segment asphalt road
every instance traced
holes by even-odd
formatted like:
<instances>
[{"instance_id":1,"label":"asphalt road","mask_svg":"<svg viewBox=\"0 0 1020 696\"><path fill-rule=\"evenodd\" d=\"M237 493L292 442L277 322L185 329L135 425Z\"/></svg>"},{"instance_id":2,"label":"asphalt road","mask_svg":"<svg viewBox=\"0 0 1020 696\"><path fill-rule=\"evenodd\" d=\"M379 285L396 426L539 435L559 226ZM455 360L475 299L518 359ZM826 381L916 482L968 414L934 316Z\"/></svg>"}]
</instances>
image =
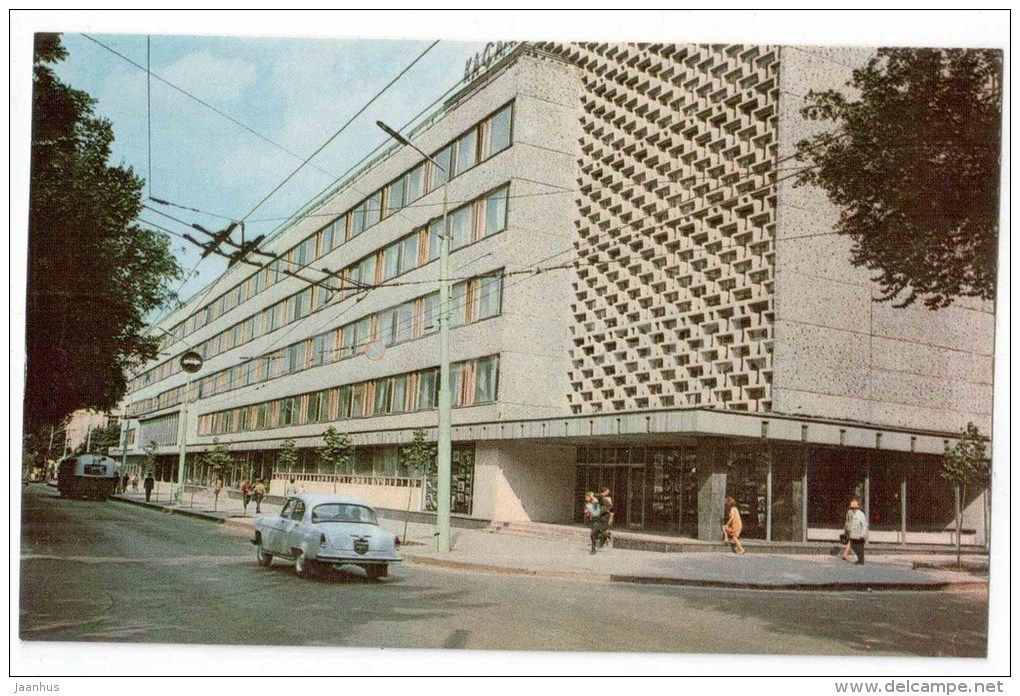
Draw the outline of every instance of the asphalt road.
<instances>
[{"instance_id":1,"label":"asphalt road","mask_svg":"<svg viewBox=\"0 0 1020 696\"><path fill-rule=\"evenodd\" d=\"M53 489L33 484L23 497L19 630L22 640L286 645L759 654L985 656L987 626L987 592L983 589L934 592L824 593L727 590L615 584L469 573L404 564L392 567L389 579L371 583L358 570L308 582L297 578L290 563L276 561L269 569L258 567L246 535L230 527L123 504L62 500Z\"/></svg>"}]
</instances>

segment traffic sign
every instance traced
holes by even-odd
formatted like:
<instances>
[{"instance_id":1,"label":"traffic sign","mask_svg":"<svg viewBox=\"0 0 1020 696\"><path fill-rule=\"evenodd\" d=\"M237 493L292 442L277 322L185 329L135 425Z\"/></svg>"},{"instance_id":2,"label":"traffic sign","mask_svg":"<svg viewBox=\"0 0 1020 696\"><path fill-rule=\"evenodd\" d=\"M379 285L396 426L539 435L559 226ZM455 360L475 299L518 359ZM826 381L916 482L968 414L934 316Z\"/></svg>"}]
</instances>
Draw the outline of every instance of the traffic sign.
<instances>
[{"instance_id":1,"label":"traffic sign","mask_svg":"<svg viewBox=\"0 0 1020 696\"><path fill-rule=\"evenodd\" d=\"M181 356L180 360L180 364L183 370L189 373L197 373L202 367L204 362L202 357L198 352L192 351L188 351Z\"/></svg>"}]
</instances>

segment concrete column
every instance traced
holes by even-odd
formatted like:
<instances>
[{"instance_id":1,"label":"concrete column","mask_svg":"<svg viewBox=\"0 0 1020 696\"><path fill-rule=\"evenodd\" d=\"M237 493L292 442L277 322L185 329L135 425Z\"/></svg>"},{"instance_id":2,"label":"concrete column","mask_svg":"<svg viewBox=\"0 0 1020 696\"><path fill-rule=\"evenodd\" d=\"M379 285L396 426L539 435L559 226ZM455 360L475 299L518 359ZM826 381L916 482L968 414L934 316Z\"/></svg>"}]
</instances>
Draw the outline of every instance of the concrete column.
<instances>
[{"instance_id":1,"label":"concrete column","mask_svg":"<svg viewBox=\"0 0 1020 696\"><path fill-rule=\"evenodd\" d=\"M804 445L803 452L803 472L802 485L801 508L801 541L807 542L808 538L808 520L807 516L808 502L809 448Z\"/></svg>"},{"instance_id":2,"label":"concrete column","mask_svg":"<svg viewBox=\"0 0 1020 696\"><path fill-rule=\"evenodd\" d=\"M701 448L704 455L704 467L699 461L698 472L699 481L698 504L698 539L705 541L716 541L721 539L721 520L724 513L726 492L726 469L721 459L722 449L715 443L710 443Z\"/></svg>"}]
</instances>

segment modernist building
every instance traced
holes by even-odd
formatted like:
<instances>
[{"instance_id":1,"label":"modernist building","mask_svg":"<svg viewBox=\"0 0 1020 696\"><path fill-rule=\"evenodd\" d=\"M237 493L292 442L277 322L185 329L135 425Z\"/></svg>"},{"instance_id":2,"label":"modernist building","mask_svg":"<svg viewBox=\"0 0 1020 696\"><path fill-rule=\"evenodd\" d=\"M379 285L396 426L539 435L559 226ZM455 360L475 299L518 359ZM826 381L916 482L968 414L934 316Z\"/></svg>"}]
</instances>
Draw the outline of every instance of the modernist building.
<instances>
[{"instance_id":1,"label":"modernist building","mask_svg":"<svg viewBox=\"0 0 1020 696\"><path fill-rule=\"evenodd\" d=\"M180 406L187 395L188 478L206 477L198 455L219 440L255 475L301 479L307 488L361 493L380 508L434 510L434 487L407 472L399 452L419 427L435 439L438 362L438 249L444 194L448 195L452 285L453 513L483 521L576 522L583 490L609 485L615 493L617 525L715 540L725 496L739 500L748 536L778 540L833 539L838 535L849 495L863 497L876 541L952 542L953 494L938 472L944 446L969 420L990 431L994 314L986 304L964 301L939 312L876 303L868 274L849 265L849 242L831 232L836 214L821 191L796 186L795 143L811 131L799 112L806 91L841 86L869 50L717 45L506 44L470 66L465 85L410 139L444 166L440 170L411 149L395 144L263 245L265 267L236 264L198 297L162 321L169 358L133 378L127 409L131 460L156 441L164 478L175 472ZM328 426L352 435L355 458L337 470L319 463L316 451ZM968 503L965 542L983 543L985 531L980 494ZM296 467L281 471L276 459L284 439L294 439L300 453ZM205 358L203 370L188 380L178 356L194 349Z\"/></svg>"}]
</instances>

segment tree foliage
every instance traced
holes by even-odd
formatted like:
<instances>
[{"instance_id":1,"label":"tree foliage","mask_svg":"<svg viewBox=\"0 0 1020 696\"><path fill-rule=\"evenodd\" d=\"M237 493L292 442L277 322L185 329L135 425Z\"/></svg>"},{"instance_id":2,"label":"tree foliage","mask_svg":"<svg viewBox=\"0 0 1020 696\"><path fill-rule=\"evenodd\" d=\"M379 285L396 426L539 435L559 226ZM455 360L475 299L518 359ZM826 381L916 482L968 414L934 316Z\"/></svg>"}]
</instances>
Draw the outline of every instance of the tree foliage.
<instances>
[{"instance_id":1,"label":"tree foliage","mask_svg":"<svg viewBox=\"0 0 1020 696\"><path fill-rule=\"evenodd\" d=\"M942 477L950 481L956 488L957 503L956 508L956 531L957 565L960 565L962 520L962 507L967 499L967 488L973 486L985 486L990 482L991 472L991 462L986 453L986 440L972 422L968 422L967 426L953 447L946 444L942 467L940 473ZM986 515L985 521L987 534L987 526L990 521Z\"/></svg>"},{"instance_id":2,"label":"tree foliage","mask_svg":"<svg viewBox=\"0 0 1020 696\"><path fill-rule=\"evenodd\" d=\"M89 436L86 440L79 448L80 452L84 452L90 441L90 453L108 455L111 448L115 448L119 446L120 442L121 429L119 424L113 424L105 426L93 428Z\"/></svg>"},{"instance_id":3,"label":"tree foliage","mask_svg":"<svg viewBox=\"0 0 1020 696\"><path fill-rule=\"evenodd\" d=\"M401 455L403 463L407 470L409 477L414 478L419 478L424 475L435 455L436 445L426 440L425 429L419 428L413 432L412 442L408 446L401 448Z\"/></svg>"},{"instance_id":4,"label":"tree foliage","mask_svg":"<svg viewBox=\"0 0 1020 696\"><path fill-rule=\"evenodd\" d=\"M113 136L111 123L93 115L93 98L58 81L50 66L67 56L56 34L37 34L35 39L29 215L25 411L26 430L41 424L57 423L79 407L107 412L121 400L125 391L127 370L158 355L158 338L143 336L146 314L170 304L175 297L171 283L182 275L179 266L171 253L168 238L135 225L143 182L130 168L108 166Z\"/></svg>"},{"instance_id":5,"label":"tree foliage","mask_svg":"<svg viewBox=\"0 0 1020 696\"><path fill-rule=\"evenodd\" d=\"M837 91L809 92L802 115L811 120L833 123L834 129L797 143L800 158L814 166L801 174L801 182L820 186L841 210L836 232L852 237L852 264L874 271L883 294L877 301L896 301L896 306L909 306L919 299L932 310L951 305L956 297L971 296L993 301L996 290L1000 141L1002 53L997 50L967 49L880 49L865 67L855 70L848 85L860 95L854 100Z\"/></svg>"},{"instance_id":6,"label":"tree foliage","mask_svg":"<svg viewBox=\"0 0 1020 696\"><path fill-rule=\"evenodd\" d=\"M293 471L297 463L298 457L294 439L288 438L283 441L282 447L279 453L277 462L279 470Z\"/></svg>"},{"instance_id":7,"label":"tree foliage","mask_svg":"<svg viewBox=\"0 0 1020 696\"><path fill-rule=\"evenodd\" d=\"M323 435L324 445L317 450L317 455L324 468L334 467L334 472L341 463L346 461L353 453L354 446L349 436L345 433L339 433L334 427L330 426Z\"/></svg>"},{"instance_id":8,"label":"tree foliage","mask_svg":"<svg viewBox=\"0 0 1020 696\"><path fill-rule=\"evenodd\" d=\"M228 472L234 469L236 463L230 452L228 444L219 442L217 437L213 439L213 448L203 455L203 463L207 465L214 470L222 472Z\"/></svg>"},{"instance_id":9,"label":"tree foliage","mask_svg":"<svg viewBox=\"0 0 1020 696\"><path fill-rule=\"evenodd\" d=\"M954 485L963 486L986 485L990 478L991 468L991 462L986 453L986 438L981 435L978 429L973 423L969 423L952 448L947 444L940 474Z\"/></svg>"}]
</instances>

